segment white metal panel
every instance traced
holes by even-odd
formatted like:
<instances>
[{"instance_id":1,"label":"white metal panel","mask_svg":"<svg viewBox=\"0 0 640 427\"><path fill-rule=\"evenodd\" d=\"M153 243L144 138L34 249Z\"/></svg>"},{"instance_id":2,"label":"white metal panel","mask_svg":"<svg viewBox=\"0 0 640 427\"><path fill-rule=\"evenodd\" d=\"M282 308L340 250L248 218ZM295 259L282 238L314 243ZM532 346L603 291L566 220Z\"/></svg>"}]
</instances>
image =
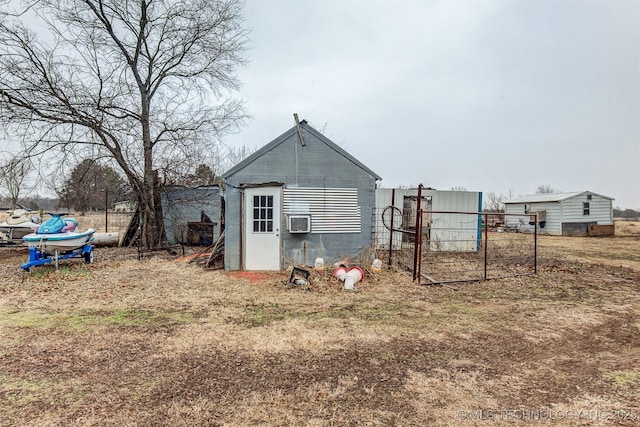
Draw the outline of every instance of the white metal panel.
<instances>
[{"instance_id":1,"label":"white metal panel","mask_svg":"<svg viewBox=\"0 0 640 427\"><path fill-rule=\"evenodd\" d=\"M478 224L478 214L435 213L433 213L430 240L430 250L435 251L471 252L478 250L478 235L479 231Z\"/></svg>"},{"instance_id":2,"label":"white metal panel","mask_svg":"<svg viewBox=\"0 0 640 427\"><path fill-rule=\"evenodd\" d=\"M283 192L283 214L288 215L311 215L311 234L330 233L361 233L362 217L361 210L358 204L358 193L357 188L332 188L310 187L286 187Z\"/></svg>"},{"instance_id":3,"label":"white metal panel","mask_svg":"<svg viewBox=\"0 0 640 427\"><path fill-rule=\"evenodd\" d=\"M436 191L437 197L433 198L432 206L434 211L444 211L467 212L477 212L479 205L479 192L459 191Z\"/></svg>"},{"instance_id":4,"label":"white metal panel","mask_svg":"<svg viewBox=\"0 0 640 427\"><path fill-rule=\"evenodd\" d=\"M479 193L464 191L437 191L432 200L433 211L431 229L430 250L436 251L470 252L478 250L478 236L480 232L478 225L478 214L468 214L479 210ZM446 211L446 213L438 213L438 211ZM453 212L467 212L465 213L451 213Z\"/></svg>"}]
</instances>

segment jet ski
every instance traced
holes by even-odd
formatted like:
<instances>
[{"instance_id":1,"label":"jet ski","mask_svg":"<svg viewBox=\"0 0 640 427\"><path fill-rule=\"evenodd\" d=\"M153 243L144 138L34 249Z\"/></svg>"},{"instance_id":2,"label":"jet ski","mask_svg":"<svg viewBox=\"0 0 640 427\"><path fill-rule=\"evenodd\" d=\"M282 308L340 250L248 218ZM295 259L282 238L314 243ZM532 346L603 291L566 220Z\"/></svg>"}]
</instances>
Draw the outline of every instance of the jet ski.
<instances>
[{"instance_id":1,"label":"jet ski","mask_svg":"<svg viewBox=\"0 0 640 427\"><path fill-rule=\"evenodd\" d=\"M4 222L0 223L0 233L2 233L6 236L8 240L20 241L25 235L32 233L34 229L40 226L41 222L40 216L37 215L32 211L20 208L9 212L9 216Z\"/></svg>"},{"instance_id":2,"label":"jet ski","mask_svg":"<svg viewBox=\"0 0 640 427\"><path fill-rule=\"evenodd\" d=\"M74 218L62 218L67 213L48 213L52 216L37 227L36 231L22 237L23 242L31 248L34 247L43 254L52 255L64 254L75 250L81 248L93 239L94 229L90 228L83 232L77 231L78 227L78 221Z\"/></svg>"}]
</instances>

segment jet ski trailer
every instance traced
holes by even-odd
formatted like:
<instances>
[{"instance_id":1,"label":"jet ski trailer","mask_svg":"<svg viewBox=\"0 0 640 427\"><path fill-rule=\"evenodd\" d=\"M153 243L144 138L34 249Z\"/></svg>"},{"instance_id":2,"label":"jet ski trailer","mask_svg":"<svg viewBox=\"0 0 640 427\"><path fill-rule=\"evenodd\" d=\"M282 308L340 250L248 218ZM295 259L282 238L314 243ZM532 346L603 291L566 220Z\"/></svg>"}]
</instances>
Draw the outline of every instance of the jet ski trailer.
<instances>
[{"instance_id":1,"label":"jet ski trailer","mask_svg":"<svg viewBox=\"0 0 640 427\"><path fill-rule=\"evenodd\" d=\"M52 263L56 265L56 271L58 268L58 261L73 258L83 258L87 264L93 263L94 254L93 253L94 246L90 244L86 244L77 249L60 254L58 249L54 250L54 254L51 254L41 251L35 246L31 246L29 249L29 261L20 266L25 272L29 272L32 267L40 266Z\"/></svg>"}]
</instances>

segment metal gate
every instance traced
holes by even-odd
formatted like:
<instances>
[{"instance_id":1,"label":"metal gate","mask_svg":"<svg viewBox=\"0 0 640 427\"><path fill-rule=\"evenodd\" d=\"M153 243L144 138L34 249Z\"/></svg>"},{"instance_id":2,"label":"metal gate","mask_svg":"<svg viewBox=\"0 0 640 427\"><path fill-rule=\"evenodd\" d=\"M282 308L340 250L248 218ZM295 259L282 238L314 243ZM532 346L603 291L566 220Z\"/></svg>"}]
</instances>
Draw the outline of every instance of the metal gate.
<instances>
[{"instance_id":1,"label":"metal gate","mask_svg":"<svg viewBox=\"0 0 640 427\"><path fill-rule=\"evenodd\" d=\"M415 200L415 207L399 209L392 204L379 212L386 231L387 242L376 241L379 254L383 246L388 252L388 263L398 265L410 270L414 281L418 280L423 284L439 284L476 281L534 274L537 272L537 215L527 215L481 212L435 211L422 207L421 185Z\"/></svg>"}]
</instances>

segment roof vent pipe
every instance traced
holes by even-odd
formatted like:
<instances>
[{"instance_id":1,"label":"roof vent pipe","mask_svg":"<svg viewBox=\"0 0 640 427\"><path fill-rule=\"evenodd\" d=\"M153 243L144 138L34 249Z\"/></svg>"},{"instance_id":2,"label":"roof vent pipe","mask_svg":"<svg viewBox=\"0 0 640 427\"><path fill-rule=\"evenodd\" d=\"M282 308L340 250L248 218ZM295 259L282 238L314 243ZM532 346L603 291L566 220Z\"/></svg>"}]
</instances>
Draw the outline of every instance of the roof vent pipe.
<instances>
[{"instance_id":1,"label":"roof vent pipe","mask_svg":"<svg viewBox=\"0 0 640 427\"><path fill-rule=\"evenodd\" d=\"M296 124L296 126L300 141L302 146L304 146L306 145L304 139L300 125L300 124L297 113L293 113Z\"/></svg>"}]
</instances>

